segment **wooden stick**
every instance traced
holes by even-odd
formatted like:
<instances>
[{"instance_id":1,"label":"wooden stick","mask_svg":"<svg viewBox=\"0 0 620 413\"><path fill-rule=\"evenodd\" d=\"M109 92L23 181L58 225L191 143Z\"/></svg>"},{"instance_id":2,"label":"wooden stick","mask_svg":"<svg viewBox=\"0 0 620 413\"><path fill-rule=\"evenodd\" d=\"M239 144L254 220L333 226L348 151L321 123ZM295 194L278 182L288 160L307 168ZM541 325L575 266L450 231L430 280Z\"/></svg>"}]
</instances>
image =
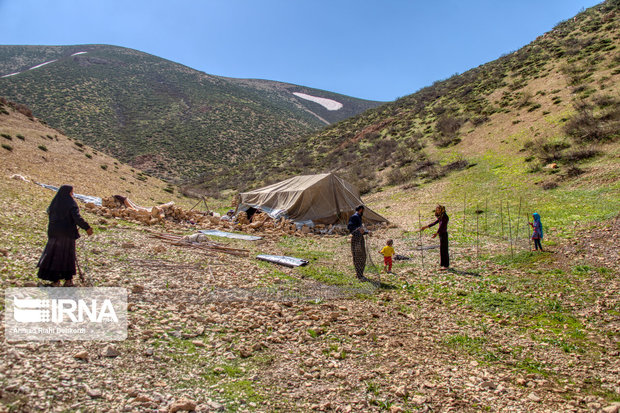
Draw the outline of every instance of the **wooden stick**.
<instances>
[{"instance_id":1,"label":"wooden stick","mask_svg":"<svg viewBox=\"0 0 620 413\"><path fill-rule=\"evenodd\" d=\"M519 240L519 229L521 220L518 218L517 222L516 232L515 239L515 244L518 244ZM520 217L521 215L522 197L519 197L519 198L518 217Z\"/></svg>"},{"instance_id":2,"label":"wooden stick","mask_svg":"<svg viewBox=\"0 0 620 413\"><path fill-rule=\"evenodd\" d=\"M476 215L476 243L477 259L479 259L479 230L478 225L479 217L477 213Z\"/></svg>"},{"instance_id":3,"label":"wooden stick","mask_svg":"<svg viewBox=\"0 0 620 413\"><path fill-rule=\"evenodd\" d=\"M500 212L501 230L501 238L503 241L504 237L504 233L503 218L503 200L500 199Z\"/></svg>"},{"instance_id":4,"label":"wooden stick","mask_svg":"<svg viewBox=\"0 0 620 413\"><path fill-rule=\"evenodd\" d=\"M485 198L485 234L488 234L488 224L487 226L488 220L488 198L489 197Z\"/></svg>"},{"instance_id":5,"label":"wooden stick","mask_svg":"<svg viewBox=\"0 0 620 413\"><path fill-rule=\"evenodd\" d=\"M532 242L530 228L529 214L526 214L526 216L528 223L527 227L528 229L528 233L529 247L529 251L533 250L532 249Z\"/></svg>"},{"instance_id":6,"label":"wooden stick","mask_svg":"<svg viewBox=\"0 0 620 413\"><path fill-rule=\"evenodd\" d=\"M422 232L420 229L419 234L420 246L421 258L422 268L424 272L424 251L422 247ZM419 210L419 226L421 229L421 214Z\"/></svg>"},{"instance_id":7,"label":"wooden stick","mask_svg":"<svg viewBox=\"0 0 620 413\"><path fill-rule=\"evenodd\" d=\"M463 213L463 228L462 226L463 235L465 235L466 231L466 193L464 196Z\"/></svg>"},{"instance_id":8,"label":"wooden stick","mask_svg":"<svg viewBox=\"0 0 620 413\"><path fill-rule=\"evenodd\" d=\"M509 206L509 202L507 202L507 216L509 228L510 245L511 253L511 257L514 257L513 243L511 226L510 211Z\"/></svg>"}]
</instances>

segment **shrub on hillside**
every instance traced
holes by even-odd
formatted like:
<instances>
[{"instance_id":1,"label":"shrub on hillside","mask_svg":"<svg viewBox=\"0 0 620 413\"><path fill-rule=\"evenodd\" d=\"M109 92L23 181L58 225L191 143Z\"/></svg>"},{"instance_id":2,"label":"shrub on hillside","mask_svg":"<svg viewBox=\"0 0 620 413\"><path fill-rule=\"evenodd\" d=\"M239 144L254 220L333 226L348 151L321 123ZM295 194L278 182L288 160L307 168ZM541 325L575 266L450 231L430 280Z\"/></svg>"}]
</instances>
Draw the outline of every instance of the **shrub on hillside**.
<instances>
[{"instance_id":1,"label":"shrub on hillside","mask_svg":"<svg viewBox=\"0 0 620 413\"><path fill-rule=\"evenodd\" d=\"M576 106L577 113L567 122L564 128L565 132L577 142L582 143L602 143L616 140L620 135L620 105L617 103L602 109L595 115L593 108L589 105L583 102L579 102Z\"/></svg>"},{"instance_id":2,"label":"shrub on hillside","mask_svg":"<svg viewBox=\"0 0 620 413\"><path fill-rule=\"evenodd\" d=\"M449 137L454 137L462 126L463 122L461 118L445 115L440 117L437 121L436 126L437 131L443 135Z\"/></svg>"},{"instance_id":3,"label":"shrub on hillside","mask_svg":"<svg viewBox=\"0 0 620 413\"><path fill-rule=\"evenodd\" d=\"M11 151L13 150L12 146L7 144L3 144L0 146L6 150Z\"/></svg>"}]
</instances>

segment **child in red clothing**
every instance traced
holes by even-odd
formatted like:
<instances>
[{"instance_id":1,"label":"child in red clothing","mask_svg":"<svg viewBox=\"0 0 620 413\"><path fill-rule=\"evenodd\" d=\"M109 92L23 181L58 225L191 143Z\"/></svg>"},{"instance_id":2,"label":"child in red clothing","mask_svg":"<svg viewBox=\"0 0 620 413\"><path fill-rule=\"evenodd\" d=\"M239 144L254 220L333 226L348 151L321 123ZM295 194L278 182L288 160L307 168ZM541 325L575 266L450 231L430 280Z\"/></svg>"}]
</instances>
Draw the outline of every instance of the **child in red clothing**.
<instances>
[{"instance_id":1,"label":"child in red clothing","mask_svg":"<svg viewBox=\"0 0 620 413\"><path fill-rule=\"evenodd\" d=\"M387 245L382 248L379 252L380 253L384 256L384 271L391 273L392 267L392 256L394 255L395 251L392 245L393 245L393 240L389 239L386 243Z\"/></svg>"}]
</instances>

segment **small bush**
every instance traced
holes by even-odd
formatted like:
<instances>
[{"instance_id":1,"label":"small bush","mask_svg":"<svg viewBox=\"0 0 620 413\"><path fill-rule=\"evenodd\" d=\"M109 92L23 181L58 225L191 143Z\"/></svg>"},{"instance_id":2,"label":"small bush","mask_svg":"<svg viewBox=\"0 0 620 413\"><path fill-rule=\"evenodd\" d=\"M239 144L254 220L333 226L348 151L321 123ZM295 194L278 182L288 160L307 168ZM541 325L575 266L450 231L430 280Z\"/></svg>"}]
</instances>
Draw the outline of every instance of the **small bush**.
<instances>
[{"instance_id":1,"label":"small bush","mask_svg":"<svg viewBox=\"0 0 620 413\"><path fill-rule=\"evenodd\" d=\"M108 168L108 166L104 164L99 166L101 167L102 170L107 170Z\"/></svg>"},{"instance_id":2,"label":"small bush","mask_svg":"<svg viewBox=\"0 0 620 413\"><path fill-rule=\"evenodd\" d=\"M535 103L537 104L532 105L528 110L528 112L532 112L537 109L541 107L541 104Z\"/></svg>"},{"instance_id":3,"label":"small bush","mask_svg":"<svg viewBox=\"0 0 620 413\"><path fill-rule=\"evenodd\" d=\"M88 153L85 153L85 155L88 159L92 159L92 155Z\"/></svg>"},{"instance_id":4,"label":"small bush","mask_svg":"<svg viewBox=\"0 0 620 413\"><path fill-rule=\"evenodd\" d=\"M21 140L24 141L25 141L25 137L23 135L19 134L17 134L16 137Z\"/></svg>"},{"instance_id":5,"label":"small bush","mask_svg":"<svg viewBox=\"0 0 620 413\"><path fill-rule=\"evenodd\" d=\"M12 146L7 144L3 144L0 146L6 150L11 151L13 150Z\"/></svg>"},{"instance_id":6,"label":"small bush","mask_svg":"<svg viewBox=\"0 0 620 413\"><path fill-rule=\"evenodd\" d=\"M576 177L584 173L585 172L584 170L580 168L575 166L570 166L572 167L569 167L566 173L566 176L570 178Z\"/></svg>"},{"instance_id":7,"label":"small bush","mask_svg":"<svg viewBox=\"0 0 620 413\"><path fill-rule=\"evenodd\" d=\"M45 152L49 151L48 150L48 148L44 145L39 145L38 148L39 149Z\"/></svg>"},{"instance_id":8,"label":"small bush","mask_svg":"<svg viewBox=\"0 0 620 413\"><path fill-rule=\"evenodd\" d=\"M3 134L5 133L1 134L0 135L1 136L6 139L8 140L12 140L12 136L8 134Z\"/></svg>"},{"instance_id":9,"label":"small bush","mask_svg":"<svg viewBox=\"0 0 620 413\"><path fill-rule=\"evenodd\" d=\"M565 153L562 158L568 162L577 162L595 157L599 155L601 151L591 148L586 148L582 149L578 149Z\"/></svg>"},{"instance_id":10,"label":"small bush","mask_svg":"<svg viewBox=\"0 0 620 413\"><path fill-rule=\"evenodd\" d=\"M75 140L74 144L79 147L82 148L84 146L83 143L76 141Z\"/></svg>"},{"instance_id":11,"label":"small bush","mask_svg":"<svg viewBox=\"0 0 620 413\"><path fill-rule=\"evenodd\" d=\"M554 189L558 187L558 183L554 181L547 181L542 184L542 188L545 190L549 190Z\"/></svg>"},{"instance_id":12,"label":"small bush","mask_svg":"<svg viewBox=\"0 0 620 413\"><path fill-rule=\"evenodd\" d=\"M620 105L611 105L600 113L595 115L590 105L581 102L576 105L577 113L565 124L565 132L579 143L596 142L606 142L613 141L618 138L620 127Z\"/></svg>"}]
</instances>

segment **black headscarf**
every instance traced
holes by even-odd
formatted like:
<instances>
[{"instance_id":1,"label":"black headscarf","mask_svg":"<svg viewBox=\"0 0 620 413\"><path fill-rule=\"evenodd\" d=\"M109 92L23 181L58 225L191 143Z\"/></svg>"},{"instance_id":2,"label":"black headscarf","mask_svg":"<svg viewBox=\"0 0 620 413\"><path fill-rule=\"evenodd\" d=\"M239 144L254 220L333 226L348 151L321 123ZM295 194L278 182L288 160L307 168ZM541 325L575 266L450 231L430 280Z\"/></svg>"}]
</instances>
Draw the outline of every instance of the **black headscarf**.
<instances>
[{"instance_id":1,"label":"black headscarf","mask_svg":"<svg viewBox=\"0 0 620 413\"><path fill-rule=\"evenodd\" d=\"M70 212L72 207L77 207L77 204L75 200L71 195L73 187L69 185L62 185L57 192L55 196L52 200L47 210L49 217L52 222L58 219L62 219Z\"/></svg>"}]
</instances>

